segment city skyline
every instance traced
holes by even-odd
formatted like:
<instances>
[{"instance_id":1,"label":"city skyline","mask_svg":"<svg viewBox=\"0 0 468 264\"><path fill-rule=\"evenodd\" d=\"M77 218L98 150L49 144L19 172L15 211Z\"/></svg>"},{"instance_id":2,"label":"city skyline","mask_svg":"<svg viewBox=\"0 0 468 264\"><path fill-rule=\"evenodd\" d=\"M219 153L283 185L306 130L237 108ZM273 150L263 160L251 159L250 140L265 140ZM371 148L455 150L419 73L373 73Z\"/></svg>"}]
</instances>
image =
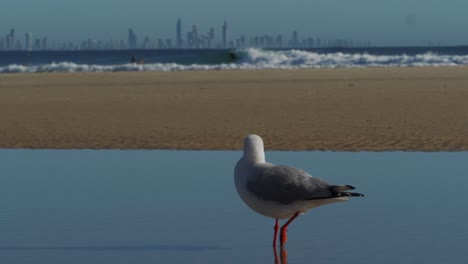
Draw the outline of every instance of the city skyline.
<instances>
[{"instance_id":1,"label":"city skyline","mask_svg":"<svg viewBox=\"0 0 468 264\"><path fill-rule=\"evenodd\" d=\"M186 21L191 21L190 25L184 25L184 31L189 31L192 24L196 24L200 32L215 26L219 38L219 26L226 20L229 24L231 38L238 38L243 34L247 36L267 34L284 36L295 30L300 33L300 37L318 37L324 39L369 40L376 46L421 46L430 43L445 45L466 45L468 41L468 17L465 13L468 8L468 0L402 0L386 1L364 0L349 1L343 0L293 0L285 2L277 0L233 1L200 0L196 1L180 0L163 0L159 1L139 0L130 1L118 0L96 0L68 1L46 0L39 1L29 0L2 0L0 31L3 35L12 28L19 32L31 32L36 36L47 36L48 40L79 42L87 38L104 40L115 39L126 39L127 29L132 27L138 35L148 35L151 39L158 38L175 40L173 22L177 17L181 17Z\"/></svg>"},{"instance_id":2,"label":"city skyline","mask_svg":"<svg viewBox=\"0 0 468 264\"><path fill-rule=\"evenodd\" d=\"M232 34L228 27L228 23L225 19L219 30L215 30L216 27L211 26L207 29L202 29L199 34L198 25L188 23L185 26L181 17L176 20L174 38L159 38L145 34L138 35L133 28L128 28L126 39L118 39L114 38L106 39L97 39L89 38L76 42L55 40L49 41L48 36L35 36L31 31L25 32L24 40L17 34L15 29L11 28L3 37L0 31L0 50L81 50L104 49L173 49L177 48L190 49L224 49L247 48L251 47L258 48L315 48L338 47L364 47L379 46L374 44L369 40L349 40L343 38L327 39L316 37L301 36L300 39L297 29L285 34L272 35L265 33L259 35L249 36L243 33ZM424 45L418 46L441 46L441 42L434 42L430 41ZM231 35L240 36L236 38L230 38ZM191 27L191 30L186 29Z\"/></svg>"},{"instance_id":3,"label":"city skyline","mask_svg":"<svg viewBox=\"0 0 468 264\"><path fill-rule=\"evenodd\" d=\"M175 22L174 38L153 38L144 34L138 35L133 28L127 28L127 39L112 39L108 40L88 38L78 42L66 41L61 42L54 40L50 43L47 36L35 37L32 32L25 32L24 41L14 28L10 29L2 38L0 34L0 50L24 50L28 51L37 50L82 50L105 49L172 49L176 48L183 49L223 49L246 48L252 47L259 48L311 48L334 47L364 47L370 45L370 41L358 41L339 39L323 40L318 37L306 37L300 38L299 33L295 30L287 34L270 35L266 33L256 36L247 36L241 33L240 37L236 38L230 38L231 34L228 23L225 19L216 35L215 27L199 30L196 24L191 24L191 30L184 31L183 19L179 18Z\"/></svg>"}]
</instances>

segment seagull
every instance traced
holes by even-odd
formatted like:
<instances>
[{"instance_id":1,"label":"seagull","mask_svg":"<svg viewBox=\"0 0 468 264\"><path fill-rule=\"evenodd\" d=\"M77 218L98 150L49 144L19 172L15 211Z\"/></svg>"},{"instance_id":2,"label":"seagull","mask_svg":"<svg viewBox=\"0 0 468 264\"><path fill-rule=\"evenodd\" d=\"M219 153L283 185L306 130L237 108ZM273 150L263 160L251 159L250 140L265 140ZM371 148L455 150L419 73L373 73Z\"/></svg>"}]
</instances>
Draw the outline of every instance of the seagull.
<instances>
[{"instance_id":1,"label":"seagull","mask_svg":"<svg viewBox=\"0 0 468 264\"><path fill-rule=\"evenodd\" d=\"M348 200L349 197L356 196L365 196L362 194L347 191L355 189L352 185L332 185L318 178L312 176L304 171L293 167L282 165L276 165L266 162L263 141L261 137L257 135L252 134L246 136L244 140L244 148L243 155L236 165L234 173L235 185L238 193L241 198L251 209L260 214L275 219L273 246L276 247L279 224L279 219L290 219L281 227L280 234L280 246L283 247L287 241L287 228L299 215L304 213L313 208L323 205Z\"/></svg>"}]
</instances>

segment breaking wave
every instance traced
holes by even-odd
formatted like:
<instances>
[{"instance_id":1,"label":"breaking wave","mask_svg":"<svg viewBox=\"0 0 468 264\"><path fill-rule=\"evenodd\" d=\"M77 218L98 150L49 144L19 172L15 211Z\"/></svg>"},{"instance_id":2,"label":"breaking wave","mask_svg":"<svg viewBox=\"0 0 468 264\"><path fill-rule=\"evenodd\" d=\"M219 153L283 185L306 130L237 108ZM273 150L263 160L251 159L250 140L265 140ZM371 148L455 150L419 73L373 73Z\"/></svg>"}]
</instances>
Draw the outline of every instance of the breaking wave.
<instances>
[{"instance_id":1,"label":"breaking wave","mask_svg":"<svg viewBox=\"0 0 468 264\"><path fill-rule=\"evenodd\" d=\"M46 72L105 72L128 71L182 71L205 70L233 70L266 69L295 69L318 68L345 68L368 67L414 67L461 66L468 65L468 55L446 55L430 52L411 55L402 54L398 55L379 55L364 53L345 53L341 52L327 53L323 53L299 50L289 50L275 51L256 49L249 49L236 51L231 58L223 63L213 64L202 64L194 63L190 64L168 63L128 64L130 63L109 65L91 64L82 64L71 62L54 62L46 64L34 65L26 65L12 64L0 67L0 73L23 73Z\"/></svg>"}]
</instances>

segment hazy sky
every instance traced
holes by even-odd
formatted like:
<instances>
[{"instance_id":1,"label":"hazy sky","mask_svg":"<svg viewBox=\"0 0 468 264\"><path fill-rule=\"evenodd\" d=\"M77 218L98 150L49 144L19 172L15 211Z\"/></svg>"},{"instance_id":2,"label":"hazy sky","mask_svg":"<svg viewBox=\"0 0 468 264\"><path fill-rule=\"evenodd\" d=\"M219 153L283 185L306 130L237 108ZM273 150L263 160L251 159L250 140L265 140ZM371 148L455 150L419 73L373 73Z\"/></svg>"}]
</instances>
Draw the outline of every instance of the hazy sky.
<instances>
[{"instance_id":1,"label":"hazy sky","mask_svg":"<svg viewBox=\"0 0 468 264\"><path fill-rule=\"evenodd\" d=\"M69 40L76 41L89 38L105 40L112 39L126 39L128 27L133 27L140 41L147 34L151 39L160 38L175 38L175 26L177 18L182 18L184 32L191 29L192 24L196 24L200 33L204 33L214 26L216 38L219 39L221 27L224 20L228 21L230 36L237 37L243 33L248 36L260 34L282 34L289 38L293 30L297 30L300 37L319 37L323 39L334 39L338 38L359 41L370 41L377 45L425 45L429 43L445 45L468 45L468 0L229 0L58 0L0 0L0 36L4 36L11 28L15 28L18 36L22 41L26 32L32 32L35 37L47 36L51 40Z\"/></svg>"}]
</instances>

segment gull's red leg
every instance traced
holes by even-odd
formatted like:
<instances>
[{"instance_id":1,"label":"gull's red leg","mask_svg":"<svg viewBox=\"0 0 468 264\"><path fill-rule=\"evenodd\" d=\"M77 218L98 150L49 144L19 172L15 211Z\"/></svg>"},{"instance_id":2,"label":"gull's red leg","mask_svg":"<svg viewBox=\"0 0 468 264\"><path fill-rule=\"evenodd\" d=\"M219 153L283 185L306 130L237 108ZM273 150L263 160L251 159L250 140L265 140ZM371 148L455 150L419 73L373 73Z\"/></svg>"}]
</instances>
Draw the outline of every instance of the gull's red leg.
<instances>
[{"instance_id":1,"label":"gull's red leg","mask_svg":"<svg viewBox=\"0 0 468 264\"><path fill-rule=\"evenodd\" d=\"M280 261L280 259L278 257L276 246L273 247L274 253L274 263L277 264L282 264Z\"/></svg>"},{"instance_id":2,"label":"gull's red leg","mask_svg":"<svg viewBox=\"0 0 468 264\"><path fill-rule=\"evenodd\" d=\"M274 227L274 236L273 243L273 247L276 247L277 241L277 235L279 227L279 223L278 219L276 219L276 223Z\"/></svg>"},{"instance_id":3,"label":"gull's red leg","mask_svg":"<svg viewBox=\"0 0 468 264\"><path fill-rule=\"evenodd\" d=\"M287 230L288 226L294 219L298 217L300 212L296 212L281 228L280 239L280 246L283 246L287 241Z\"/></svg>"},{"instance_id":4,"label":"gull's red leg","mask_svg":"<svg viewBox=\"0 0 468 264\"><path fill-rule=\"evenodd\" d=\"M284 247L281 247L280 250L280 263L283 264L288 264L287 251Z\"/></svg>"},{"instance_id":5,"label":"gull's red leg","mask_svg":"<svg viewBox=\"0 0 468 264\"><path fill-rule=\"evenodd\" d=\"M277 264L288 264L287 253L287 249L286 251L285 247L280 247L280 254L278 258L278 255L276 247L273 247L274 255L274 263Z\"/></svg>"}]
</instances>

